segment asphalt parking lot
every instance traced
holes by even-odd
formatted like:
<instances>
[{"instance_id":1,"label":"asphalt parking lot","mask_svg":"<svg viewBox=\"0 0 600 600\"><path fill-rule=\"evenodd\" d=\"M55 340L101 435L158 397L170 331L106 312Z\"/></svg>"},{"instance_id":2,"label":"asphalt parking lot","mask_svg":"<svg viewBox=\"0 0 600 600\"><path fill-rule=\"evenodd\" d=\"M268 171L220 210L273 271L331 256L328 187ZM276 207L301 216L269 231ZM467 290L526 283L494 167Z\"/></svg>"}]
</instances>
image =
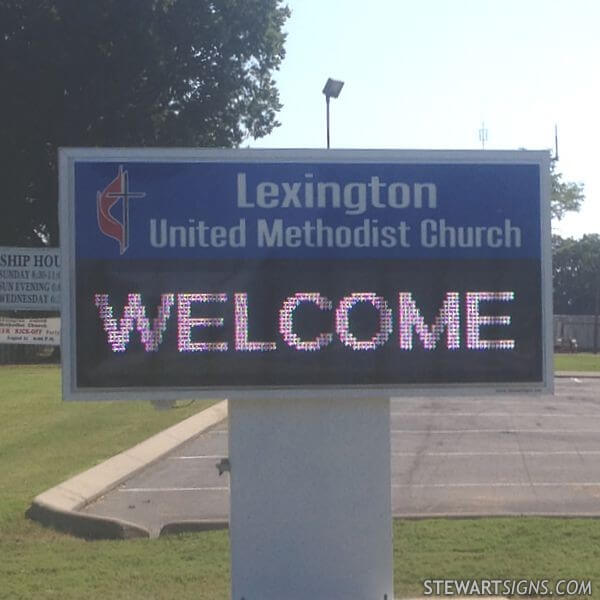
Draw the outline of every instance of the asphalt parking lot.
<instances>
[{"instance_id":1,"label":"asphalt parking lot","mask_svg":"<svg viewBox=\"0 0 600 600\"><path fill-rule=\"evenodd\" d=\"M412 517L435 516L546 515L600 516L600 379L559 378L554 396L520 395L500 395L480 397L425 397L393 398L391 404L392 488L393 515ZM222 423L180 447L172 454L133 477L83 510L90 514L119 518L143 526L156 536L165 524L185 522L227 522L229 502L228 473L219 476L216 464L227 455L227 422Z\"/></svg>"}]
</instances>

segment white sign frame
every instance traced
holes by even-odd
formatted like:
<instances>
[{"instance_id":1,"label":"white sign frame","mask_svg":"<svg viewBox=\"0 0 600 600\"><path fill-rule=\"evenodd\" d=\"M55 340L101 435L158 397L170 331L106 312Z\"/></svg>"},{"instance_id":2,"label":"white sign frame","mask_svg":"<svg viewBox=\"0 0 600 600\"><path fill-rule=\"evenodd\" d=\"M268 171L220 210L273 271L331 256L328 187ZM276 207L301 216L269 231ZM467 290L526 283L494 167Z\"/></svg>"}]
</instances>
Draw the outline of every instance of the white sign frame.
<instances>
[{"instance_id":1,"label":"white sign frame","mask_svg":"<svg viewBox=\"0 0 600 600\"><path fill-rule=\"evenodd\" d=\"M67 400L172 400L192 397L213 398L218 397L241 398L300 398L304 399L330 397L349 398L391 397L400 395L429 394L466 394L532 392L553 393L552 293L550 204L550 157L548 151L460 151L382 150L324 150L190 149L64 148L59 151L59 183L62 275L61 284L63 323L61 343L63 360L63 397ZM410 164L531 164L540 166L541 271L543 374L541 381L528 383L421 384L377 385L279 387L209 388L156 388L138 387L110 389L78 387L76 382L75 287L74 163L106 161L151 162L275 162L371 163L394 162Z\"/></svg>"}]
</instances>

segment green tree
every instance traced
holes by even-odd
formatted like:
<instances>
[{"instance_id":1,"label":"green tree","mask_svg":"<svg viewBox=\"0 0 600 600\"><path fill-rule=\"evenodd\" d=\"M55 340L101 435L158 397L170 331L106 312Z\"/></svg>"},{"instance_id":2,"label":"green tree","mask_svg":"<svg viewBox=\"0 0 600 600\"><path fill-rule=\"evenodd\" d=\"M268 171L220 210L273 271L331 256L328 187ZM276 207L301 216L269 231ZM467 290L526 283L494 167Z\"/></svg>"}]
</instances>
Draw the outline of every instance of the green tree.
<instances>
[{"instance_id":1,"label":"green tree","mask_svg":"<svg viewBox=\"0 0 600 600\"><path fill-rule=\"evenodd\" d=\"M565 239L558 236L553 236L553 268L554 314L593 314L596 318L595 327L594 346L595 352L598 347L598 317L600 313L600 234L588 234L577 240L570 238Z\"/></svg>"},{"instance_id":2,"label":"green tree","mask_svg":"<svg viewBox=\"0 0 600 600\"><path fill-rule=\"evenodd\" d=\"M277 126L276 113L281 107L272 76L283 58L285 36L282 29L290 11L276 0L37 0L0 0L0 133L0 161L3 183L0 204L0 244L41 244L43 240L58 243L57 206L57 149L61 146L206 146L235 147L248 137L260 138Z\"/></svg>"},{"instance_id":3,"label":"green tree","mask_svg":"<svg viewBox=\"0 0 600 600\"><path fill-rule=\"evenodd\" d=\"M578 212L584 200L584 189L582 184L571 182L566 182L562 180L562 175L556 169L555 161L551 161L551 214L553 219L561 220L567 212Z\"/></svg>"}]
</instances>

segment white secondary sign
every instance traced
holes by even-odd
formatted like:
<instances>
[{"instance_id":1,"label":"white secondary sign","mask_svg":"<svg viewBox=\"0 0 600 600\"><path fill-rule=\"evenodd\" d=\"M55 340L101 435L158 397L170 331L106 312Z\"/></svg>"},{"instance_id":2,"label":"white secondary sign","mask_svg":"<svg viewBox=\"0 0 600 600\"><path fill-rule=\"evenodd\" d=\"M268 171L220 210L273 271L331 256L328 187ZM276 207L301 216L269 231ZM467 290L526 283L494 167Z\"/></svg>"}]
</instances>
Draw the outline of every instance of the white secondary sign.
<instances>
[{"instance_id":1,"label":"white secondary sign","mask_svg":"<svg viewBox=\"0 0 600 600\"><path fill-rule=\"evenodd\" d=\"M20 318L0 317L0 344L24 344L43 345L60 346L60 317L44 318Z\"/></svg>"},{"instance_id":2,"label":"white secondary sign","mask_svg":"<svg viewBox=\"0 0 600 600\"><path fill-rule=\"evenodd\" d=\"M0 247L0 310L60 310L60 250L56 248L34 248Z\"/></svg>"}]
</instances>

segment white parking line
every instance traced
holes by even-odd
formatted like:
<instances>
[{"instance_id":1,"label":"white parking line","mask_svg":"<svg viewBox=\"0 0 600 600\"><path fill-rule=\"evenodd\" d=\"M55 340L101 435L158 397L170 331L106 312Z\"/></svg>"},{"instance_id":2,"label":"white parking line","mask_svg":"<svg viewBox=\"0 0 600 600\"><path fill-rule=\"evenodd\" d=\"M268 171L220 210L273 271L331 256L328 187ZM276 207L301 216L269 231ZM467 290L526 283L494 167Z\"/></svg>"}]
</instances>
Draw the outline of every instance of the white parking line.
<instances>
[{"instance_id":1,"label":"white parking line","mask_svg":"<svg viewBox=\"0 0 600 600\"><path fill-rule=\"evenodd\" d=\"M226 458L226 455L191 455L189 456L175 456L169 457L169 460L197 460L201 459L214 460Z\"/></svg>"},{"instance_id":2,"label":"white parking line","mask_svg":"<svg viewBox=\"0 0 600 600\"><path fill-rule=\"evenodd\" d=\"M454 434L477 433L531 433L546 434L551 433L574 434L600 434L600 430L584 429L511 429L505 428L491 429L483 428L481 429L453 429L449 430L429 429L409 430L411 429L392 429L390 433L395 434L401 433L406 434Z\"/></svg>"},{"instance_id":3,"label":"white parking line","mask_svg":"<svg viewBox=\"0 0 600 600\"><path fill-rule=\"evenodd\" d=\"M471 406L482 403L491 407L502 408L514 404L522 407L525 403L527 407L544 407L553 409L559 406L573 408L574 401L546 400L529 400L524 401L518 398L505 397L499 396L479 398L473 398L464 396L459 398L449 396L441 401L436 401L435 406L431 406L431 398L426 397L398 398L391 398L392 407L413 406L420 407L430 405L432 409L438 409L456 405L463 406L469 405ZM600 405L596 397L591 397L579 396L576 401L580 403L592 403L596 407L600 408Z\"/></svg>"},{"instance_id":4,"label":"white parking line","mask_svg":"<svg viewBox=\"0 0 600 600\"><path fill-rule=\"evenodd\" d=\"M600 487L600 482L568 482L564 483L548 482L494 482L490 483L442 483L420 484L408 483L410 484L392 484L392 488L474 488L478 487L489 488L535 487Z\"/></svg>"},{"instance_id":5,"label":"white parking line","mask_svg":"<svg viewBox=\"0 0 600 600\"><path fill-rule=\"evenodd\" d=\"M599 434L600 430L592 429L541 429L543 428L527 429L489 428L481 428L479 429L459 429L447 430L425 429L412 430L406 429L391 429L391 433L403 433L424 434L437 433L435 434L464 433L579 433ZM227 435L228 431L225 430L211 433L214 434ZM210 433L202 435L210 435Z\"/></svg>"},{"instance_id":6,"label":"white parking line","mask_svg":"<svg viewBox=\"0 0 600 600\"><path fill-rule=\"evenodd\" d=\"M420 484L416 483L402 484L392 484L391 488L503 488L526 487L600 487L600 482L567 482L563 483L553 482L492 482L488 483L442 483ZM147 488L120 488L118 491L122 493L147 493L170 492L193 492L216 491L229 491L229 487L210 487Z\"/></svg>"},{"instance_id":7,"label":"white parking line","mask_svg":"<svg viewBox=\"0 0 600 600\"><path fill-rule=\"evenodd\" d=\"M600 455L600 450L584 451L578 451L574 450L572 451L510 451L496 452L492 451L474 452L462 452L458 451L452 452L429 452L425 453L411 452L392 452L392 456L425 456L448 457L455 457L494 456L560 456L565 455L584 456L588 455L592 456L596 456Z\"/></svg>"},{"instance_id":8,"label":"white parking line","mask_svg":"<svg viewBox=\"0 0 600 600\"><path fill-rule=\"evenodd\" d=\"M208 486L204 487L183 487L161 488L119 488L117 491L127 493L129 492L134 493L168 492L188 492L211 491L229 491L229 487L225 486L220 487L218 486Z\"/></svg>"},{"instance_id":9,"label":"white parking line","mask_svg":"<svg viewBox=\"0 0 600 600\"><path fill-rule=\"evenodd\" d=\"M555 418L580 418L584 419L595 418L600 418L600 413L593 414L551 413L521 413L501 412L491 413L469 412L391 412L391 416L408 416L431 417L516 417Z\"/></svg>"},{"instance_id":10,"label":"white parking line","mask_svg":"<svg viewBox=\"0 0 600 600\"><path fill-rule=\"evenodd\" d=\"M392 452L392 456L428 456L445 457L486 456L519 456L523 455L530 456L560 456L564 455L587 456L585 455L595 456L600 455L600 450L578 451L575 450L571 451L501 451L463 452L459 451L451 452L428 452L424 453L412 452ZM189 455L187 456L179 456L169 457L169 460L215 460L225 458L225 455Z\"/></svg>"}]
</instances>

